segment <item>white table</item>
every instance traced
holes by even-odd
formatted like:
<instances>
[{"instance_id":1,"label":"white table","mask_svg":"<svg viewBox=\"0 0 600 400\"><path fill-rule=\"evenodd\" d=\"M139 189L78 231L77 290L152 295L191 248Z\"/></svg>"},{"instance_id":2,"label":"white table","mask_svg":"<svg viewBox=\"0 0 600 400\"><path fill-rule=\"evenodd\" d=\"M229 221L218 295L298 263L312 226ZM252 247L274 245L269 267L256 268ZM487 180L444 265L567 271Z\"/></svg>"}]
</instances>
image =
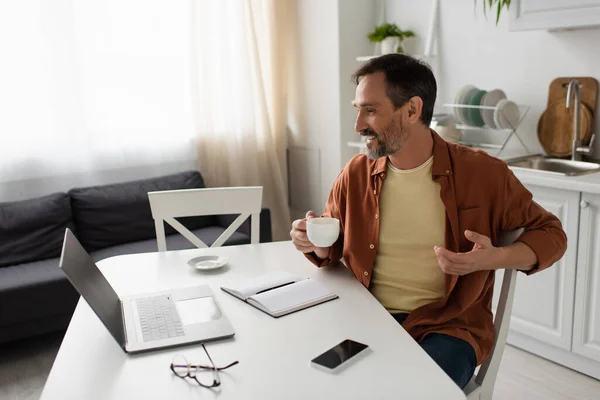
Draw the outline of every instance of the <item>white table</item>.
<instances>
[{"instance_id":1,"label":"white table","mask_svg":"<svg viewBox=\"0 0 600 400\"><path fill-rule=\"evenodd\" d=\"M222 383L216 391L198 387L194 380L176 378L168 367L174 354L183 354L190 362L207 363L206 357L199 344L129 355L119 347L85 301L80 299L40 399L210 399L399 399L466 399L462 392L342 264L318 269L296 251L290 241L274 243L119 256L101 261L98 265L119 295L132 294L202 284L210 284L224 313L230 320L236 332L232 339L207 342L206 346L216 365L221 366L239 359L239 364L220 374ZM338 299L276 319L223 292L219 287L271 270L284 270L321 281L339 295ZM312 358L346 338L365 343L371 347L368 354L338 374L331 374L308 365ZM219 270L201 272L190 268L185 262L191 258L202 254L217 254L229 257L229 265Z\"/></svg>"}]
</instances>

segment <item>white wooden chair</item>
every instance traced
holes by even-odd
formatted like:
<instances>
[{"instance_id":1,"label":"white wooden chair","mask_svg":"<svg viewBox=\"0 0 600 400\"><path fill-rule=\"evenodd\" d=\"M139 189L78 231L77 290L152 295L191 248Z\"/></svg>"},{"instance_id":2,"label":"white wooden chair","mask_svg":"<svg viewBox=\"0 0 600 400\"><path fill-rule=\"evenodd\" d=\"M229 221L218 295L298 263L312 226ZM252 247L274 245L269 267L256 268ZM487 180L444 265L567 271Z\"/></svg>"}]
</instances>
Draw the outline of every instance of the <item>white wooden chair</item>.
<instances>
[{"instance_id":1,"label":"white wooden chair","mask_svg":"<svg viewBox=\"0 0 600 400\"><path fill-rule=\"evenodd\" d=\"M210 247L220 247L239 227L247 218L251 217L251 244L259 244L259 218L262 202L262 187L230 187L224 188L189 189L152 192L148 193L152 214L155 224L158 251L167 251L164 225L165 221L192 243L199 248L205 248L209 246L201 240L178 221L174 218L182 217L229 214L240 214L234 221L215 241Z\"/></svg>"},{"instance_id":2,"label":"white wooden chair","mask_svg":"<svg viewBox=\"0 0 600 400\"><path fill-rule=\"evenodd\" d=\"M505 269L501 290L494 320L495 340L493 349L491 355L481 366L478 372L465 387L463 390L468 400L491 400L497 375L501 362L508 332L516 282L517 270L511 269ZM517 230L509 232L504 232L499 235L497 246L500 247L511 245L521 234L525 229L521 228Z\"/></svg>"}]
</instances>

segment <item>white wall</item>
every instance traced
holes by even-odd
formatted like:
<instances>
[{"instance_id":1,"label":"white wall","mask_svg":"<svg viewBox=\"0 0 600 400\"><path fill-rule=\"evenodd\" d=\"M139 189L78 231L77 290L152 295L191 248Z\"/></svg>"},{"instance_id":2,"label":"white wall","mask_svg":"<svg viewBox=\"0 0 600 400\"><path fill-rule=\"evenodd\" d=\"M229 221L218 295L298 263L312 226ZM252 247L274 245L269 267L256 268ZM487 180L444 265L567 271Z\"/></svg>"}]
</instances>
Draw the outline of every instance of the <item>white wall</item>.
<instances>
[{"instance_id":1,"label":"white wall","mask_svg":"<svg viewBox=\"0 0 600 400\"><path fill-rule=\"evenodd\" d=\"M322 212L332 185L343 166L355 152L347 148L346 141L357 138L353 132L354 110L350 104L354 96L354 87L349 78L359 64L355 61L357 56L372 53L372 47L366 38L367 31L373 28L375 11L375 0L295 0L292 25L294 33L292 62L289 103L289 134L288 153L292 216L296 218L303 216L307 209Z\"/></svg>"},{"instance_id":2,"label":"white wall","mask_svg":"<svg viewBox=\"0 0 600 400\"><path fill-rule=\"evenodd\" d=\"M338 41L338 9L336 0L297 0L293 3L296 9L293 13L294 45L293 53L289 102L289 154L292 215L296 217L298 212L305 213L307 208L320 211L328 192L328 187L335 178L334 171L338 170L340 161L339 140L339 61L337 57Z\"/></svg>"},{"instance_id":3,"label":"white wall","mask_svg":"<svg viewBox=\"0 0 600 400\"><path fill-rule=\"evenodd\" d=\"M539 31L508 32L509 13L504 10L497 28L493 15L486 21L483 15L481 0L474 9L474 0L454 0L450 1L440 1L438 47L438 55L432 63L437 65L436 72L439 88L440 103L451 102L456 92L465 84L473 84L485 90L502 88L511 100L531 107L527 116L519 130L531 151L543 152L536 135L538 121L547 104L548 86L555 77L591 76L600 80L600 53L597 48L600 38L600 29L591 29L555 32ZM422 53L427 32L428 18L432 1L386 0L386 13L387 19L398 24L401 29L413 29L419 35L418 52ZM518 142L512 139L510 144L513 148ZM598 118L596 118L596 132L598 132Z\"/></svg>"},{"instance_id":4,"label":"white wall","mask_svg":"<svg viewBox=\"0 0 600 400\"><path fill-rule=\"evenodd\" d=\"M356 116L356 111L350 102L354 99L356 86L350 79L352 75L361 64L355 60L357 56L372 55L375 47L367 38L367 33L373 30L376 20L377 2L370 0L339 0L339 58L340 80L340 124L341 132L339 145L341 150L341 162L343 167L358 151L347 146L347 141L356 141L360 138L353 128Z\"/></svg>"}]
</instances>

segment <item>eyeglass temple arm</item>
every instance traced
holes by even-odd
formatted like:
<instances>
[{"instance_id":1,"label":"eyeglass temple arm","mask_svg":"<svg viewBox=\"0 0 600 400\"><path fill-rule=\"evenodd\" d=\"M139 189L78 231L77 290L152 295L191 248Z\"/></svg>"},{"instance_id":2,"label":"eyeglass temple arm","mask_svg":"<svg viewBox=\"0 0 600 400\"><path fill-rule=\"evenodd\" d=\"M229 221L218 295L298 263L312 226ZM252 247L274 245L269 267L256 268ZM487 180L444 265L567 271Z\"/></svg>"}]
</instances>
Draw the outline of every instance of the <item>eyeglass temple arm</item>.
<instances>
[{"instance_id":1,"label":"eyeglass temple arm","mask_svg":"<svg viewBox=\"0 0 600 400\"><path fill-rule=\"evenodd\" d=\"M213 368L212 366L198 365L183 365L171 364L171 369L179 367L180 368L186 367L203 369L207 369L212 370ZM231 367L239 363L239 361L235 361L223 367L216 367L217 370L223 370Z\"/></svg>"}]
</instances>

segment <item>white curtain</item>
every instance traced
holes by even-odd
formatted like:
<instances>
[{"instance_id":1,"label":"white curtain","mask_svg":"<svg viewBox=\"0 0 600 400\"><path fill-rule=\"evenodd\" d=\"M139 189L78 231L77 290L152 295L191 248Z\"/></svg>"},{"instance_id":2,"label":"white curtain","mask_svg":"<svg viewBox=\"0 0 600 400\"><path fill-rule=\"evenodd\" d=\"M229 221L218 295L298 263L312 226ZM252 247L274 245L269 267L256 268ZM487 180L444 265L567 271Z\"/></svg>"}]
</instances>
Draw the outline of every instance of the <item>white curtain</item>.
<instances>
[{"instance_id":1,"label":"white curtain","mask_svg":"<svg viewBox=\"0 0 600 400\"><path fill-rule=\"evenodd\" d=\"M194 157L194 128L191 98L191 24L189 20L189 3L152 0L38 0L4 1L0 2L0 122L0 181L10 181L144 165L154 165Z\"/></svg>"},{"instance_id":2,"label":"white curtain","mask_svg":"<svg viewBox=\"0 0 600 400\"><path fill-rule=\"evenodd\" d=\"M285 148L284 37L285 6L288 0L197 0L177 1L155 0L0 0L0 190L0 201L11 196L3 183L38 179L45 182L59 176L146 166L155 170L158 165L199 158L200 170L210 186L264 185L264 206L271 207L275 238L285 238L289 225L284 152Z\"/></svg>"},{"instance_id":3,"label":"white curtain","mask_svg":"<svg viewBox=\"0 0 600 400\"><path fill-rule=\"evenodd\" d=\"M286 108L285 97L288 0L221 0L194 2L193 26L196 54L196 76L194 97L200 168L211 186L263 185L263 203L271 209L274 237L278 239L289 239L290 217L287 202L287 175L285 159L286 139Z\"/></svg>"}]
</instances>

